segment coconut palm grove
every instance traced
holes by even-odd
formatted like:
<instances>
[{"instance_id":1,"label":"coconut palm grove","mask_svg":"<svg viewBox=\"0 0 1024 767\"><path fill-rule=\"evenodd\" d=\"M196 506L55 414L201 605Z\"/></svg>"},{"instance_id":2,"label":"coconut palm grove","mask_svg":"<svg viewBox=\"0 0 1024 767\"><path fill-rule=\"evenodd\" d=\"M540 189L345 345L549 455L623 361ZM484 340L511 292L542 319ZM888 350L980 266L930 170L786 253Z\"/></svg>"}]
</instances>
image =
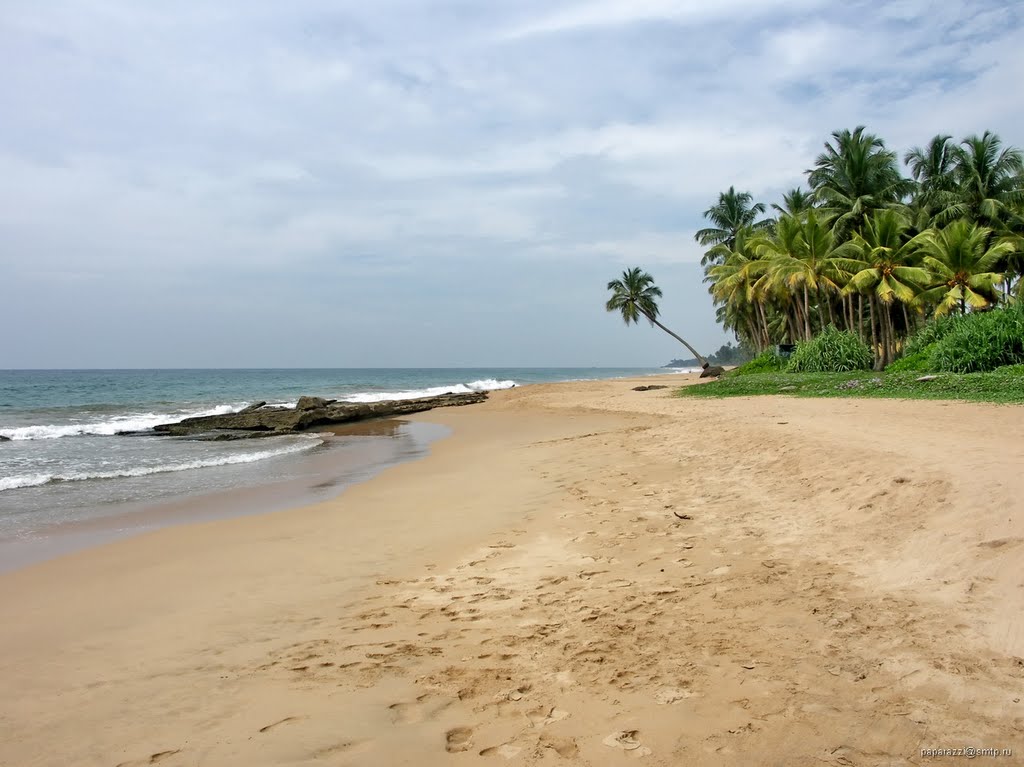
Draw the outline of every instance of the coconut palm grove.
<instances>
[{"instance_id":1,"label":"coconut palm grove","mask_svg":"<svg viewBox=\"0 0 1024 767\"><path fill-rule=\"evenodd\" d=\"M942 134L900 156L862 126L834 132L806 174L807 188L794 188L770 206L731 186L703 214L709 225L694 235L706 249L701 265L720 321L756 359L734 372L838 373L870 368L891 372L978 373L1022 366L1024 357L1024 154L989 131L959 139ZM622 310L622 280L608 284L615 298L605 308ZM639 270L622 278L650 289L654 281ZM656 317L657 306L647 302L641 314Z\"/></svg>"}]
</instances>

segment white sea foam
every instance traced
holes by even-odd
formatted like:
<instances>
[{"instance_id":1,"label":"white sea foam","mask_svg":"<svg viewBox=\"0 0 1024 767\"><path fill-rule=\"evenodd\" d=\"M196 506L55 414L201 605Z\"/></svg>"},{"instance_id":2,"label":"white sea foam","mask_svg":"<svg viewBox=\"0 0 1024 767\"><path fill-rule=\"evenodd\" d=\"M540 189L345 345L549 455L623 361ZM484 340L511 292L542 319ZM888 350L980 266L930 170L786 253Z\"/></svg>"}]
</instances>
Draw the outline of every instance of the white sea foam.
<instances>
[{"instance_id":1,"label":"white sea foam","mask_svg":"<svg viewBox=\"0 0 1024 767\"><path fill-rule=\"evenodd\" d=\"M470 382L415 390L383 392L373 392L353 394L342 397L342 401L357 403L368 403L392 400L401 400L435 396L446 394L463 394L512 388L517 384L511 380L484 379Z\"/></svg>"},{"instance_id":2,"label":"white sea foam","mask_svg":"<svg viewBox=\"0 0 1024 767\"><path fill-rule=\"evenodd\" d=\"M146 476L154 474L176 472L218 466L250 463L266 459L304 451L323 444L323 440L318 438L306 438L301 443L275 449L203 459L179 463L129 468L107 472L78 472L62 474L46 474L36 473L0 478L0 491L43 485L53 482L64 482L97 479L110 479Z\"/></svg>"},{"instance_id":3,"label":"white sea foam","mask_svg":"<svg viewBox=\"0 0 1024 767\"><path fill-rule=\"evenodd\" d=\"M116 416L110 419L77 423L54 425L34 425L9 429L0 433L13 440L35 440L87 435L110 436L120 432L143 431L164 423L176 423L191 417L218 415L234 412L244 407L244 403L236 405L224 405L201 411L171 414L161 413L138 413Z\"/></svg>"}]
</instances>

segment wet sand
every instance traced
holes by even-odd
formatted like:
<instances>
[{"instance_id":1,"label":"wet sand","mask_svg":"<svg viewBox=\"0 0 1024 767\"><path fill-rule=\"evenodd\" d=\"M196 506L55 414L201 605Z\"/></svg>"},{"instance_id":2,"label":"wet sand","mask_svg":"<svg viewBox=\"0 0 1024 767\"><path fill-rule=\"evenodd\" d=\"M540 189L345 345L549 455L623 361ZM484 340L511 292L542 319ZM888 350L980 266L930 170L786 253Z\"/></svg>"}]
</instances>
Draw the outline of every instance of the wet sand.
<instances>
[{"instance_id":1,"label":"wet sand","mask_svg":"<svg viewBox=\"0 0 1024 767\"><path fill-rule=\"evenodd\" d=\"M484 405L425 413L415 418L454 429L424 460L398 466L328 502L291 511L163 529L0 576L0 765L404 765L457 764L846 765L957 763L920 755L923 748L982 747L1024 753L1024 610L1024 476L1024 408L957 403L769 398L702 402L673 398L670 391L631 392L642 379L529 386L496 394Z\"/></svg>"},{"instance_id":2,"label":"wet sand","mask_svg":"<svg viewBox=\"0 0 1024 767\"><path fill-rule=\"evenodd\" d=\"M451 433L446 427L431 423L413 423L397 419L380 419L372 421L327 428L319 432L325 439L325 446L312 452L278 459L287 462L286 479L263 480L262 484L203 493L194 493L158 501L141 501L113 504L105 508L76 510L76 520L42 526L27 536L0 536L0 574L66 554L164 527L279 511L313 504L336 496L346 488L403 462L420 458L428 452L430 443Z\"/></svg>"}]
</instances>

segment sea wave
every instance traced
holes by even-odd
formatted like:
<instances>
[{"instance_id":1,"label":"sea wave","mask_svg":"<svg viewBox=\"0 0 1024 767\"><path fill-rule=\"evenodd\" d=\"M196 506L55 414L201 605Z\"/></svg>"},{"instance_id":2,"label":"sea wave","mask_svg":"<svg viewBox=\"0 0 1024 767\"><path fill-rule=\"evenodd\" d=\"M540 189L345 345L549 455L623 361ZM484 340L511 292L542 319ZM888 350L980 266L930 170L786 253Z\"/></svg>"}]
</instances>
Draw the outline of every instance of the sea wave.
<instances>
[{"instance_id":1,"label":"sea wave","mask_svg":"<svg viewBox=\"0 0 1024 767\"><path fill-rule=\"evenodd\" d=\"M37 486L57 482L67 482L97 479L111 479L137 477L155 474L177 472L210 467L249 463L308 450L323 444L323 440L316 437L308 437L301 443L275 449L263 450L251 453L237 454L207 459L200 459L178 463L138 467L106 472L79 472L60 474L33 473L0 478L0 491Z\"/></svg>"},{"instance_id":2,"label":"sea wave","mask_svg":"<svg viewBox=\"0 0 1024 767\"><path fill-rule=\"evenodd\" d=\"M401 400L435 396L446 394L463 394L512 388L516 386L516 382L512 380L483 379L475 381L408 391L370 392L352 394L343 396L342 401L357 403L366 403L390 400Z\"/></svg>"},{"instance_id":3,"label":"sea wave","mask_svg":"<svg viewBox=\"0 0 1024 767\"><path fill-rule=\"evenodd\" d=\"M14 440L36 440L88 435L99 436L111 436L120 432L144 431L164 423L176 423L191 417L221 415L237 411L248 403L240 403L232 405L223 405L199 411L169 414L165 413L133 413L102 420L63 424L33 425L4 430L0 434Z\"/></svg>"}]
</instances>

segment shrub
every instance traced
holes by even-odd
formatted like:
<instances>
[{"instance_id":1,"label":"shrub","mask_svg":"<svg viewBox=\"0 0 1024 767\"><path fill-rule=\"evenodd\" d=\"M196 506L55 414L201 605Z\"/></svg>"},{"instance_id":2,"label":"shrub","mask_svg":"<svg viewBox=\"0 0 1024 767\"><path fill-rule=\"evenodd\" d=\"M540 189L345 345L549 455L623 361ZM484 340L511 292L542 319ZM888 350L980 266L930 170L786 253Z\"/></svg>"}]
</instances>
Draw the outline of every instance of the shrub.
<instances>
[{"instance_id":1,"label":"shrub","mask_svg":"<svg viewBox=\"0 0 1024 767\"><path fill-rule=\"evenodd\" d=\"M776 353L774 349L768 349L760 355L732 371L730 375L747 375L752 374L784 371L786 367L787 361Z\"/></svg>"},{"instance_id":2,"label":"shrub","mask_svg":"<svg viewBox=\"0 0 1024 767\"><path fill-rule=\"evenodd\" d=\"M915 353L906 355L890 364L885 368L886 372L927 372L931 371L930 357L934 344L924 347Z\"/></svg>"},{"instance_id":3,"label":"shrub","mask_svg":"<svg viewBox=\"0 0 1024 767\"><path fill-rule=\"evenodd\" d=\"M904 355L908 357L919 353L932 346L951 332L967 318L960 315L951 315L932 320L923 326L907 339L904 349Z\"/></svg>"},{"instance_id":4,"label":"shrub","mask_svg":"<svg viewBox=\"0 0 1024 767\"><path fill-rule=\"evenodd\" d=\"M872 354L869 346L854 333L839 330L830 325L817 336L810 340L798 343L796 349L790 358L787 368L788 372L843 372L870 368L872 361Z\"/></svg>"},{"instance_id":5,"label":"shrub","mask_svg":"<svg viewBox=\"0 0 1024 767\"><path fill-rule=\"evenodd\" d=\"M987 312L975 313L960 317L934 345L929 356L929 365L936 371L963 373L991 371L1003 366L1024 364L1024 306L1018 303L1006 308L995 309Z\"/></svg>"}]
</instances>

